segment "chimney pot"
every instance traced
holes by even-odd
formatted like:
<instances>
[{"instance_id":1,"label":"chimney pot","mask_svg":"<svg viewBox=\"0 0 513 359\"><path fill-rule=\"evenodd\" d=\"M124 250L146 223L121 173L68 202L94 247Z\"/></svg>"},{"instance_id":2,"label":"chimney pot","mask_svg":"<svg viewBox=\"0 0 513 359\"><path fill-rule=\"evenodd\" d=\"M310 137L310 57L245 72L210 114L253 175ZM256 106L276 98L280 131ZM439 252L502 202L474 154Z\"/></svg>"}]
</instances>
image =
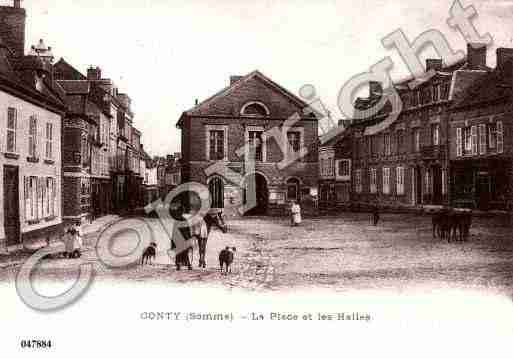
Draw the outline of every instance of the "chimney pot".
<instances>
[{"instance_id":1,"label":"chimney pot","mask_svg":"<svg viewBox=\"0 0 513 359\"><path fill-rule=\"evenodd\" d=\"M435 71L441 71L442 69L443 64L442 63L442 59L426 59L426 72L428 72L432 70Z\"/></svg>"},{"instance_id":2,"label":"chimney pot","mask_svg":"<svg viewBox=\"0 0 513 359\"><path fill-rule=\"evenodd\" d=\"M383 88L381 82L375 81L370 81L369 84L369 96L372 97L381 97L383 93Z\"/></svg>"},{"instance_id":3,"label":"chimney pot","mask_svg":"<svg viewBox=\"0 0 513 359\"><path fill-rule=\"evenodd\" d=\"M16 8L21 8L21 0L14 0L14 2L13 7Z\"/></svg>"},{"instance_id":4,"label":"chimney pot","mask_svg":"<svg viewBox=\"0 0 513 359\"><path fill-rule=\"evenodd\" d=\"M232 75L234 76L230 76L230 85L232 85L236 82L240 80L243 77L238 75Z\"/></svg>"},{"instance_id":5,"label":"chimney pot","mask_svg":"<svg viewBox=\"0 0 513 359\"><path fill-rule=\"evenodd\" d=\"M471 69L475 69L481 67L486 67L486 53L487 49L486 44L482 43L467 43L467 62Z\"/></svg>"}]
</instances>

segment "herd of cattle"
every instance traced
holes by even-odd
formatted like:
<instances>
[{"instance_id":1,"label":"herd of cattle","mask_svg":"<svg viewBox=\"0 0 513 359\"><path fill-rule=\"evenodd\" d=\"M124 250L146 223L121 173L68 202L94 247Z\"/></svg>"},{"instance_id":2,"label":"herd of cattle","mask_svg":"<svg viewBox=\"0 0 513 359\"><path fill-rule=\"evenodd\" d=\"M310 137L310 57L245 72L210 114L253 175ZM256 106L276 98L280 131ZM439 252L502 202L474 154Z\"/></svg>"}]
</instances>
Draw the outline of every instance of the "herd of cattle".
<instances>
[{"instance_id":1,"label":"herd of cattle","mask_svg":"<svg viewBox=\"0 0 513 359\"><path fill-rule=\"evenodd\" d=\"M467 241L469 236L470 230L472 223L472 211L463 211L445 208L437 212L432 215L433 238L439 238L443 240L447 239L448 243L452 240L459 241Z\"/></svg>"}]
</instances>

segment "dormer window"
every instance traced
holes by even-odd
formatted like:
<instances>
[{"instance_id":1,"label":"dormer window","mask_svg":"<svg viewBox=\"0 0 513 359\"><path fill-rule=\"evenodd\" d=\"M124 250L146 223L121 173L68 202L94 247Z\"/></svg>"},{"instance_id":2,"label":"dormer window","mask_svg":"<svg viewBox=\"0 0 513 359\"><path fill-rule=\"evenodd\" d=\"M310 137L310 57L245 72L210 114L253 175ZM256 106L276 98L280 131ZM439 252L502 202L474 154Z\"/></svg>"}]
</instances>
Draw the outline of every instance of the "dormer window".
<instances>
[{"instance_id":1,"label":"dormer window","mask_svg":"<svg viewBox=\"0 0 513 359\"><path fill-rule=\"evenodd\" d=\"M241 111L241 115L246 116L256 116L261 117L270 115L270 112L266 105L260 102L248 102L242 107Z\"/></svg>"}]
</instances>

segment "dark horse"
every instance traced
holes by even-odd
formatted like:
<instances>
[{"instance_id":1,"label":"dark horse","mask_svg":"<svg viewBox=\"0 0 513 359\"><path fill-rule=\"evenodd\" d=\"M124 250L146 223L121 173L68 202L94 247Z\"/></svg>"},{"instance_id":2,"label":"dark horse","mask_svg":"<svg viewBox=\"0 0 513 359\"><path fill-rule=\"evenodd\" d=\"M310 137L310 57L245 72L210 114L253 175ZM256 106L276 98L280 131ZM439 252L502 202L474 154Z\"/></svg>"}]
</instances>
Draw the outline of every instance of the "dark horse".
<instances>
[{"instance_id":1,"label":"dark horse","mask_svg":"<svg viewBox=\"0 0 513 359\"><path fill-rule=\"evenodd\" d=\"M193 251L192 241L193 237L197 238L199 250L199 267L206 268L205 254L208 238L213 226L218 227L223 233L227 233L227 226L223 218L222 213L210 213L204 216L203 220L207 228L207 238L201 238L200 236L194 235L193 228L189 227L180 228L181 233L186 241L190 241L188 248L175 255L175 261L176 269L180 270L182 265L187 266L188 270L192 270L192 265L190 255L192 255ZM174 242L172 242L172 249L176 249Z\"/></svg>"}]
</instances>

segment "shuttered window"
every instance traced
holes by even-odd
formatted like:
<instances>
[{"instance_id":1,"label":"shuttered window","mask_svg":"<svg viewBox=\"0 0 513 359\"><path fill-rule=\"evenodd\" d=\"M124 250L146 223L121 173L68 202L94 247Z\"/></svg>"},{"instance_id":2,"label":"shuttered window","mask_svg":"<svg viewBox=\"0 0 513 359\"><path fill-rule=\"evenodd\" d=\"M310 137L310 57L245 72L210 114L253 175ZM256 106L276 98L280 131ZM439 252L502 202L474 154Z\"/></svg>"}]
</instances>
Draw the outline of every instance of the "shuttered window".
<instances>
[{"instance_id":1,"label":"shuttered window","mask_svg":"<svg viewBox=\"0 0 513 359\"><path fill-rule=\"evenodd\" d=\"M479 153L482 155L486 154L487 146L487 137L486 124L480 124L479 127Z\"/></svg>"},{"instance_id":2,"label":"shuttered window","mask_svg":"<svg viewBox=\"0 0 513 359\"><path fill-rule=\"evenodd\" d=\"M477 155L478 153L478 139L477 126L472 126L471 129L471 133L472 139L471 137L472 149L472 155Z\"/></svg>"},{"instance_id":3,"label":"shuttered window","mask_svg":"<svg viewBox=\"0 0 513 359\"><path fill-rule=\"evenodd\" d=\"M404 167L397 167L396 170L396 181L397 195L404 195L405 191L404 190Z\"/></svg>"},{"instance_id":4,"label":"shuttered window","mask_svg":"<svg viewBox=\"0 0 513 359\"><path fill-rule=\"evenodd\" d=\"M504 148L504 144L503 139L504 141L503 130L503 125L502 121L497 121L497 152L499 153L503 153Z\"/></svg>"},{"instance_id":5,"label":"shuttered window","mask_svg":"<svg viewBox=\"0 0 513 359\"><path fill-rule=\"evenodd\" d=\"M457 128L456 131L456 155L459 157L461 157L463 148L461 147L463 146L462 141L462 128Z\"/></svg>"}]
</instances>

